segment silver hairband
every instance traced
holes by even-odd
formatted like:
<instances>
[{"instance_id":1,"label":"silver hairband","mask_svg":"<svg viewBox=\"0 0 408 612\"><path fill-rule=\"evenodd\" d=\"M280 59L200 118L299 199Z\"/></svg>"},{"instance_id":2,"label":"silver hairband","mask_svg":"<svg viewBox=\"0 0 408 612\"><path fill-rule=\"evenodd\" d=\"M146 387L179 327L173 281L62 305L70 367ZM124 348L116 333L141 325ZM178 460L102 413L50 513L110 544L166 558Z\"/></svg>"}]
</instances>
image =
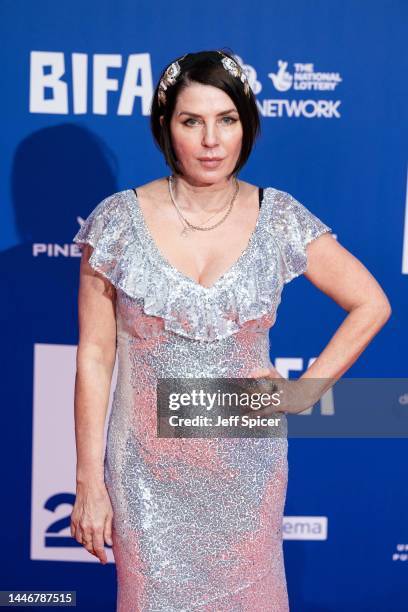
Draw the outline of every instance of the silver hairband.
<instances>
[{"instance_id":1,"label":"silver hairband","mask_svg":"<svg viewBox=\"0 0 408 612\"><path fill-rule=\"evenodd\" d=\"M168 87L174 85L181 72L180 62L188 55L186 54L178 60L174 62L168 67L159 83L158 92L158 102L164 106L166 103L166 91ZM245 93L248 97L250 94L250 86L246 75L241 66L234 60L228 57L220 51L216 51L222 56L221 62L223 66L231 75L240 79L243 84Z\"/></svg>"}]
</instances>

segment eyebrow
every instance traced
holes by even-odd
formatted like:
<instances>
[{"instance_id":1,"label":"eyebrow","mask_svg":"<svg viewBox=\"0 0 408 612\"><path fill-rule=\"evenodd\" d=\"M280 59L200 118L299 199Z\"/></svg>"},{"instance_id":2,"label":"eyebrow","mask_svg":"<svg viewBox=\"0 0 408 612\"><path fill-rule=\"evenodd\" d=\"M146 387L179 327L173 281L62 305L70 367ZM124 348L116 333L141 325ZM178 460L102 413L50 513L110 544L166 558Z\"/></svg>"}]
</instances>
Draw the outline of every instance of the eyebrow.
<instances>
[{"instance_id":1,"label":"eyebrow","mask_svg":"<svg viewBox=\"0 0 408 612\"><path fill-rule=\"evenodd\" d=\"M182 111L178 113L178 116L185 114L196 117L202 117L200 116L202 115L187 111ZM220 115L228 114L234 112L239 112L234 108L232 108L221 112L216 115L218 116L222 116Z\"/></svg>"}]
</instances>

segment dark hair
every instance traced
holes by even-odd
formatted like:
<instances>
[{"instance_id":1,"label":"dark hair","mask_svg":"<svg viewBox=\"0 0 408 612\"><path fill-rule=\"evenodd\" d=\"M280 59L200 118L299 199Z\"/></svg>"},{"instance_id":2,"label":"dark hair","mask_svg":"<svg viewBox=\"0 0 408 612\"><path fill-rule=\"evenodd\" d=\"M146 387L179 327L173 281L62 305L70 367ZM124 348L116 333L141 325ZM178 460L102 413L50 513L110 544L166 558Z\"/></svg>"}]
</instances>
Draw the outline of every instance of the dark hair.
<instances>
[{"instance_id":1,"label":"dark hair","mask_svg":"<svg viewBox=\"0 0 408 612\"><path fill-rule=\"evenodd\" d=\"M242 145L240 155L232 174L237 174L245 164L260 133L260 120L255 98L251 88L248 96L244 91L244 85L240 79L230 74L221 63L221 57L218 51L201 51L183 56L177 60L180 64L181 72L174 85L169 86L166 92L166 102L164 106L158 102L159 84L167 69L175 60L169 63L161 74L152 98L150 125L156 143L164 155L167 164L174 173L180 173L171 140L170 123L177 99L178 94L192 82L211 85L224 91L233 101L239 114L243 129ZM238 63L234 56L222 49L221 52ZM160 120L162 114L164 118L162 127Z\"/></svg>"}]
</instances>

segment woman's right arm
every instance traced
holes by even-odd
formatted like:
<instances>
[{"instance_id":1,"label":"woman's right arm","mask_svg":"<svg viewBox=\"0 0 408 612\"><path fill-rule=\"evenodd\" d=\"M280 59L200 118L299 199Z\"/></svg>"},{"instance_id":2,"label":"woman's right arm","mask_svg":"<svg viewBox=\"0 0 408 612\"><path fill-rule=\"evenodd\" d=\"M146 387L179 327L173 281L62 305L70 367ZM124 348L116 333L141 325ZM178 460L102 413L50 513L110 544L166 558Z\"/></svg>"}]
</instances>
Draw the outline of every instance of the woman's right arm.
<instances>
[{"instance_id":1,"label":"woman's right arm","mask_svg":"<svg viewBox=\"0 0 408 612\"><path fill-rule=\"evenodd\" d=\"M116 318L115 314L116 290L107 279L92 268L88 261L93 248L85 243L82 251L78 300L79 341L77 351L74 406L77 461L76 470L76 499L71 516L71 535L92 554L98 557L102 563L107 563L104 541L112 545L111 533L112 529L112 509L110 499L104 483L104 430L111 382L116 356Z\"/></svg>"}]
</instances>

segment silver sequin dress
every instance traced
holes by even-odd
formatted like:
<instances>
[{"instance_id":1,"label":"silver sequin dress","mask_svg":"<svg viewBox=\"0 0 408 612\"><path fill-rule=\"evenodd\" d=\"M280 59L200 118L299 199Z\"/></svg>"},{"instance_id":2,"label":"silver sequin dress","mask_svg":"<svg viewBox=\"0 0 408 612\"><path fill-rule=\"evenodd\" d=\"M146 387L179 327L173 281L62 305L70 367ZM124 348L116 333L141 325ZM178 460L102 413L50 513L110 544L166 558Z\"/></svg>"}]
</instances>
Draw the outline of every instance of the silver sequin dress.
<instances>
[{"instance_id":1,"label":"silver sequin dress","mask_svg":"<svg viewBox=\"0 0 408 612\"><path fill-rule=\"evenodd\" d=\"M202 286L173 267L160 252L147 227L134 190L128 189L110 195L95 207L73 239L76 243L93 245L89 264L107 278L117 290L116 306L118 375L109 422L105 458L105 481L113 505L113 550L117 571L117 611L122 612L286 612L289 608L282 545L282 521L287 485L287 437L251 438L162 438L157 436L156 386L158 377L245 377L255 367L271 365L269 353L269 330L274 324L284 285L307 269L306 244L331 229L288 193L268 186L264 194L255 230L240 257L209 289Z\"/></svg>"}]
</instances>

